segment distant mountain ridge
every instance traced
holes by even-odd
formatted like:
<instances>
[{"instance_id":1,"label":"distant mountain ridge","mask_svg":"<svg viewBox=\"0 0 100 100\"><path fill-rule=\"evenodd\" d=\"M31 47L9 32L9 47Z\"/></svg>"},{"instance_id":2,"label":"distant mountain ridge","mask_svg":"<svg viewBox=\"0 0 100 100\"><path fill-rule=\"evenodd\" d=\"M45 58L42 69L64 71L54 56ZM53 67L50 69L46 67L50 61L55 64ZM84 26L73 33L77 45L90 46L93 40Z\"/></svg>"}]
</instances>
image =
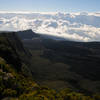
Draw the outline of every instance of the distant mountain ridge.
<instances>
[{"instance_id":1,"label":"distant mountain ridge","mask_svg":"<svg viewBox=\"0 0 100 100\"><path fill-rule=\"evenodd\" d=\"M70 40L65 38L51 35L43 34L34 32L34 31L31 30L33 29L28 29L30 30L18 31L17 32L18 36L23 40L31 40L35 38L44 39L48 39L57 40L60 41L58 40L63 41L68 41L66 40L70 41Z\"/></svg>"},{"instance_id":2,"label":"distant mountain ridge","mask_svg":"<svg viewBox=\"0 0 100 100\"><path fill-rule=\"evenodd\" d=\"M9 30L14 31L23 30L32 29L34 32L43 34L48 35L50 35L62 37L70 40L81 41L87 42L90 41L100 41L100 28L99 30L100 24L100 14L98 13L93 13L85 12L79 13L81 12L71 13L66 13L60 12L52 13L32 12L28 12L26 13L22 12L16 13L18 12L0 12L0 30Z\"/></svg>"}]
</instances>

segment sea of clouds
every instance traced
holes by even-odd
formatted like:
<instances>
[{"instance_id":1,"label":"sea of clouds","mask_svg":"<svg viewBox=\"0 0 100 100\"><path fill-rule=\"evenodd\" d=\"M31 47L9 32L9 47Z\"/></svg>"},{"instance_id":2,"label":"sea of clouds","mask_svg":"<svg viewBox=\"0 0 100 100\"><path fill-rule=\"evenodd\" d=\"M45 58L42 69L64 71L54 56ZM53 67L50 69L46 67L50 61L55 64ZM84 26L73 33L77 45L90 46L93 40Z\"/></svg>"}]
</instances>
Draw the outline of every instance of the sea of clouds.
<instances>
[{"instance_id":1,"label":"sea of clouds","mask_svg":"<svg viewBox=\"0 0 100 100\"><path fill-rule=\"evenodd\" d=\"M62 37L66 39L68 39L78 41L82 41L86 42L91 41L100 41L100 13L85 13L87 12L79 13L58 13L60 12L53 13L33 12L6 12L0 11L0 31L15 31L31 29L35 32L37 33L46 34Z\"/></svg>"}]
</instances>

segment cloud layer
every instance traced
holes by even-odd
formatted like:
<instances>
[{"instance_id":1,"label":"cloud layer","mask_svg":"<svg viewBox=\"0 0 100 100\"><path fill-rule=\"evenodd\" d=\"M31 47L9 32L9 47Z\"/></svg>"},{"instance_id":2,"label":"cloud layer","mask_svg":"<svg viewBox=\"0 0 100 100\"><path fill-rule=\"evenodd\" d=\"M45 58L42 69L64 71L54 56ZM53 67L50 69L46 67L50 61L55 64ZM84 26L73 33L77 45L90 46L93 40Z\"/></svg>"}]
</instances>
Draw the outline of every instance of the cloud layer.
<instances>
[{"instance_id":1,"label":"cloud layer","mask_svg":"<svg viewBox=\"0 0 100 100\"><path fill-rule=\"evenodd\" d=\"M12 12L14 13L8 12L0 12L0 30L3 31L7 30L10 31L15 31L22 30L31 29L36 32L39 33L43 34L47 34L61 37L72 40L79 41L86 41L84 42L91 41L100 41L100 13L67 13L40 13L24 12L26 13L20 12Z\"/></svg>"}]
</instances>

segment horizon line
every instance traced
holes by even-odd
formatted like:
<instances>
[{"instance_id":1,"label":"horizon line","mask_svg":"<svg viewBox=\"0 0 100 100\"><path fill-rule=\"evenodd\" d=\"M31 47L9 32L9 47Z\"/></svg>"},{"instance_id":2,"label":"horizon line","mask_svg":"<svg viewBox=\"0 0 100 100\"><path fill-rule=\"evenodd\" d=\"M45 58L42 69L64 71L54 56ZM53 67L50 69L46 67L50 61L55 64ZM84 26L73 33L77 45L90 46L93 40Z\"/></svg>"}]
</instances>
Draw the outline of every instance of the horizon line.
<instances>
[{"instance_id":1,"label":"horizon line","mask_svg":"<svg viewBox=\"0 0 100 100\"><path fill-rule=\"evenodd\" d=\"M51 13L99 13L100 15L100 11L91 12L87 11L82 11L78 12L80 11L76 12L71 12L59 11L51 11L53 12L47 11L34 11L22 10L8 11L10 10L0 10L0 13L48 13L46 14Z\"/></svg>"}]
</instances>

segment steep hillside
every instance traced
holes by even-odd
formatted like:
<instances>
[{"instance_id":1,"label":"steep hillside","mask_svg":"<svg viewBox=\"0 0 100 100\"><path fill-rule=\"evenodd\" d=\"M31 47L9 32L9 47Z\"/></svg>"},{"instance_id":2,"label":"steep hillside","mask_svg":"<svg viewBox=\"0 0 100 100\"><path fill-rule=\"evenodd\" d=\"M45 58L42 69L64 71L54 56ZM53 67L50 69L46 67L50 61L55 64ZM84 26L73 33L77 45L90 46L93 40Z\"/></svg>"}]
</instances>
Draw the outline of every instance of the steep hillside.
<instances>
[{"instance_id":1,"label":"steep hillside","mask_svg":"<svg viewBox=\"0 0 100 100\"><path fill-rule=\"evenodd\" d=\"M100 100L100 98L99 91L95 90L95 87L90 87L94 89L94 90L95 91L91 90L92 93L89 92L85 89L87 86L84 88L84 86L80 88L78 86L74 87L79 83L75 83L77 78L80 78L76 81L80 81L80 79L83 79L82 76L79 75L75 72L73 72L69 70L70 66L65 63L57 61L57 60L52 61L48 56L48 60L44 55L45 54L44 52L45 50L49 51L44 43L43 44L44 38L42 42L42 47L40 51L40 48L35 48L35 50L31 48L26 49L23 45L16 33L10 32L2 32L4 33L0 33L0 100ZM55 90L51 89L47 87L48 86L51 87L51 85L54 86ZM43 82L47 84L49 85L45 86L44 86ZM61 84L61 79L63 83L65 80L65 86L62 82ZM68 80L69 78L69 83L67 79L66 81L66 76ZM97 83L94 84L97 86ZM56 89L58 88L60 88L61 89ZM62 84L62 89L61 87Z\"/></svg>"}]
</instances>

